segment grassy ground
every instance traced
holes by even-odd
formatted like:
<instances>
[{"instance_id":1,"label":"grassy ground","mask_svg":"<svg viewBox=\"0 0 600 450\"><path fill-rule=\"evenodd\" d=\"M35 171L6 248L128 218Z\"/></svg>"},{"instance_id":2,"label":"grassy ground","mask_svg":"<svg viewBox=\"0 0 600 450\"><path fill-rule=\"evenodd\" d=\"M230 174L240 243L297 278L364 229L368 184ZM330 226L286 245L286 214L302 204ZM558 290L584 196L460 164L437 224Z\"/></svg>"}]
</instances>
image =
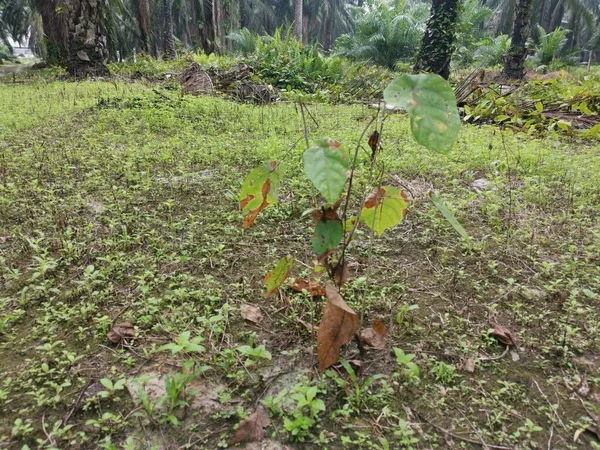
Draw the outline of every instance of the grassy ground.
<instances>
[{"instance_id":1,"label":"grassy ground","mask_svg":"<svg viewBox=\"0 0 600 450\"><path fill-rule=\"evenodd\" d=\"M30 81L0 85L0 416L0 448L24 448L216 448L226 446L237 424L262 402L269 408L268 445L247 448L409 449L448 448L600 448L596 434L600 412L599 332L600 300L600 151L597 141L548 136L537 139L488 127L465 126L450 157L431 154L413 143L405 116L393 115L386 124L382 158L389 174L386 182L403 187L413 204L404 223L378 240L365 231L350 252L351 281L344 290L346 300L369 321L379 317L388 327L388 349L361 354L353 343L343 350L345 360L361 360L356 380L342 366L319 378L314 369L314 345L309 328L324 303L284 289L275 297L264 297L263 277L283 255L296 255L295 276L309 276L311 222L302 212L313 206L314 193L302 173L303 126L294 104L257 107L211 98L182 98L177 91L123 82L78 83ZM272 157L285 160L286 173L279 204L262 212L253 228L243 233L236 195L249 169ZM311 137L331 136L351 150L374 112L362 106L312 105L309 126ZM474 239L463 243L427 199L430 189L439 192ZM507 353L489 333L494 322L508 328L517 336L518 348ZM106 337L115 324L130 321L134 333L116 345ZM263 320L255 324L240 316L244 304L259 305ZM358 186L364 186L369 161L366 155L359 165ZM417 370L394 352L394 347L413 357Z\"/></svg>"}]
</instances>

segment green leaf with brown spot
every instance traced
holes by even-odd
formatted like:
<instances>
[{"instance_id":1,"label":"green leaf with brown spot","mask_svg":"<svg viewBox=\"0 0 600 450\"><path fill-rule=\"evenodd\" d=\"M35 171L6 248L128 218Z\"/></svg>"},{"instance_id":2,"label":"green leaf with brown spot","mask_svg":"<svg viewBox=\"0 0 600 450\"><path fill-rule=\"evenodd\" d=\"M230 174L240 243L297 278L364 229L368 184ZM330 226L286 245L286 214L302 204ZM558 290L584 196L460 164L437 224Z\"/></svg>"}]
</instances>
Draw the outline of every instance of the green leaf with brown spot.
<instances>
[{"instance_id":1,"label":"green leaf with brown spot","mask_svg":"<svg viewBox=\"0 0 600 450\"><path fill-rule=\"evenodd\" d=\"M270 161L261 165L250 172L244 181L241 189L239 198L243 216L243 226L245 229L251 226L260 212L267 207L276 203L278 199L278 188L282 177L281 164L276 161Z\"/></svg>"},{"instance_id":2,"label":"green leaf with brown spot","mask_svg":"<svg viewBox=\"0 0 600 450\"><path fill-rule=\"evenodd\" d=\"M406 214L409 203L403 191L391 186L383 186L375 189L367 199L363 207L360 218L362 222L376 233L381 236L385 230L395 226L401 222Z\"/></svg>"},{"instance_id":3,"label":"green leaf with brown spot","mask_svg":"<svg viewBox=\"0 0 600 450\"><path fill-rule=\"evenodd\" d=\"M276 267L267 274L264 281L267 292L266 293L267 296L272 295L280 287L284 284L290 273L293 266L294 259L290 256L282 257L276 266Z\"/></svg>"}]
</instances>

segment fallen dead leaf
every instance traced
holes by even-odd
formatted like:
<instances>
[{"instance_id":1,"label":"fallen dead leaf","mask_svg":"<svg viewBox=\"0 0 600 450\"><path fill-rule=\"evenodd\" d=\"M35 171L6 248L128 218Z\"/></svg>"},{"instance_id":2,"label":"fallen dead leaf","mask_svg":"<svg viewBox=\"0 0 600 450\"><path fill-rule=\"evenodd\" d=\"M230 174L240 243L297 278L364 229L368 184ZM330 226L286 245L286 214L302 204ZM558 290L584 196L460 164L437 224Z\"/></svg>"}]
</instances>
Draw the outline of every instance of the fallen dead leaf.
<instances>
[{"instance_id":1,"label":"fallen dead leaf","mask_svg":"<svg viewBox=\"0 0 600 450\"><path fill-rule=\"evenodd\" d=\"M352 340L360 325L358 316L344 301L337 289L331 282L326 285L326 292L328 301L323 311L322 319L319 328L317 340L317 353L320 371L322 372L328 367L336 363L339 359L341 347Z\"/></svg>"},{"instance_id":2,"label":"fallen dead leaf","mask_svg":"<svg viewBox=\"0 0 600 450\"><path fill-rule=\"evenodd\" d=\"M463 370L469 373L474 373L475 371L475 359L472 357L467 358L462 365Z\"/></svg>"},{"instance_id":3,"label":"fallen dead leaf","mask_svg":"<svg viewBox=\"0 0 600 450\"><path fill-rule=\"evenodd\" d=\"M504 327L496 323L492 324L492 326L494 331L490 335L495 338L503 344L510 346L516 346L516 337L511 331Z\"/></svg>"},{"instance_id":4,"label":"fallen dead leaf","mask_svg":"<svg viewBox=\"0 0 600 450\"><path fill-rule=\"evenodd\" d=\"M116 325L110 330L107 336L110 342L116 344L120 344L123 340L130 339L134 338L134 328L132 324L128 322L124 322Z\"/></svg>"},{"instance_id":5,"label":"fallen dead leaf","mask_svg":"<svg viewBox=\"0 0 600 450\"><path fill-rule=\"evenodd\" d=\"M312 278L295 278L293 282L290 286L294 291L301 292L306 291L312 296L325 296L326 294L325 288L318 283L317 280L311 277Z\"/></svg>"},{"instance_id":6,"label":"fallen dead leaf","mask_svg":"<svg viewBox=\"0 0 600 450\"><path fill-rule=\"evenodd\" d=\"M260 307L254 305L248 304L244 304L241 308L241 314L244 319L255 324L259 323L262 319L262 315Z\"/></svg>"},{"instance_id":7,"label":"fallen dead leaf","mask_svg":"<svg viewBox=\"0 0 600 450\"><path fill-rule=\"evenodd\" d=\"M252 415L251 415L246 419L241 421L233 437L229 440L228 445L233 445L238 443L259 441L262 440L265 434L264 428L270 424L270 420L266 411L262 406L259 406Z\"/></svg>"},{"instance_id":8,"label":"fallen dead leaf","mask_svg":"<svg viewBox=\"0 0 600 450\"><path fill-rule=\"evenodd\" d=\"M360 336L361 341L367 345L379 350L385 349L386 346L387 334L384 324L379 320L375 319L373 322L372 327L362 330Z\"/></svg>"}]
</instances>

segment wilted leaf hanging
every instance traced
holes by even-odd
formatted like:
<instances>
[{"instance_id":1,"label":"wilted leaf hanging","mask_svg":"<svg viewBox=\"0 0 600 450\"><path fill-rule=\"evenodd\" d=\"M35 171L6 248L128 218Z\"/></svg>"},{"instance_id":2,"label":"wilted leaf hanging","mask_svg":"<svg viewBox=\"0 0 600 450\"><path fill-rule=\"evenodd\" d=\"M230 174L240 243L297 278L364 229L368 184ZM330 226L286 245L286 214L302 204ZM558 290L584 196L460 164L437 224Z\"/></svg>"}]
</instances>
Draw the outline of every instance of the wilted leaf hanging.
<instances>
[{"instance_id":1,"label":"wilted leaf hanging","mask_svg":"<svg viewBox=\"0 0 600 450\"><path fill-rule=\"evenodd\" d=\"M128 322L124 322L116 325L109 331L108 336L109 341L115 344L120 344L123 340L130 339L134 338L134 328L132 324Z\"/></svg>"},{"instance_id":2,"label":"wilted leaf hanging","mask_svg":"<svg viewBox=\"0 0 600 450\"><path fill-rule=\"evenodd\" d=\"M260 322L262 319L262 314L259 306L252 305L248 304L244 304L241 308L241 314L244 319L255 324Z\"/></svg>"},{"instance_id":3,"label":"wilted leaf hanging","mask_svg":"<svg viewBox=\"0 0 600 450\"><path fill-rule=\"evenodd\" d=\"M340 144L329 139L321 139L317 145L310 148L304 153L304 169L307 176L312 182L315 187L329 203L335 203L339 198L345 186L349 164L348 158L345 152L339 148Z\"/></svg>"},{"instance_id":4,"label":"wilted leaf hanging","mask_svg":"<svg viewBox=\"0 0 600 450\"><path fill-rule=\"evenodd\" d=\"M338 361L340 355L341 347L352 340L353 337L359 328L359 319L357 315L345 302L333 284L329 283L325 286L328 300L323 312L321 323L318 330L317 349L319 368L321 372Z\"/></svg>"},{"instance_id":5,"label":"wilted leaf hanging","mask_svg":"<svg viewBox=\"0 0 600 450\"><path fill-rule=\"evenodd\" d=\"M265 434L264 428L270 424L270 420L267 413L263 407L258 407L255 412L246 419L241 421L233 437L229 440L228 445L232 445L245 442L254 442L262 440Z\"/></svg>"},{"instance_id":6,"label":"wilted leaf hanging","mask_svg":"<svg viewBox=\"0 0 600 450\"><path fill-rule=\"evenodd\" d=\"M369 137L368 142L368 144L371 149L372 153L371 154L371 160L372 162L375 158L376 154L379 147L380 135L378 131L374 130Z\"/></svg>"},{"instance_id":7,"label":"wilted leaf hanging","mask_svg":"<svg viewBox=\"0 0 600 450\"><path fill-rule=\"evenodd\" d=\"M277 202L278 188L282 177L281 170L281 165L276 161L269 161L256 168L250 172L244 181L240 193L240 204L244 218L243 223L244 228L250 227L254 222L260 211Z\"/></svg>"},{"instance_id":8,"label":"wilted leaf hanging","mask_svg":"<svg viewBox=\"0 0 600 450\"><path fill-rule=\"evenodd\" d=\"M491 336L495 338L500 342L508 346L512 346L516 345L516 338L512 332L506 328L494 322L493 326L493 330Z\"/></svg>"},{"instance_id":9,"label":"wilted leaf hanging","mask_svg":"<svg viewBox=\"0 0 600 450\"><path fill-rule=\"evenodd\" d=\"M273 294L277 289L283 285L290 273L293 266L293 257L287 256L280 259L280 260L274 269L267 274L264 281L267 292L267 296Z\"/></svg>"},{"instance_id":10,"label":"wilted leaf hanging","mask_svg":"<svg viewBox=\"0 0 600 450\"><path fill-rule=\"evenodd\" d=\"M403 75L392 82L384 91L384 100L388 104L405 109L409 114L412 132L417 142L431 150L442 153L449 152L458 136L460 125L460 119L453 89L447 81L435 74L419 74L417 75Z\"/></svg>"},{"instance_id":11,"label":"wilted leaf hanging","mask_svg":"<svg viewBox=\"0 0 600 450\"><path fill-rule=\"evenodd\" d=\"M367 199L361 213L360 220L377 234L382 235L385 230L395 226L402 221L406 214L408 206L408 200L403 192L397 188L389 186L383 186L375 189Z\"/></svg>"},{"instance_id":12,"label":"wilted leaf hanging","mask_svg":"<svg viewBox=\"0 0 600 450\"><path fill-rule=\"evenodd\" d=\"M361 341L367 345L379 350L384 349L386 345L387 333L384 325L381 321L377 319L373 321L372 327L362 330L360 336Z\"/></svg>"},{"instance_id":13,"label":"wilted leaf hanging","mask_svg":"<svg viewBox=\"0 0 600 450\"><path fill-rule=\"evenodd\" d=\"M312 278L296 278L290 287L297 292L301 292L306 291L309 295L314 296L325 296L326 294L325 288L318 283L316 279Z\"/></svg>"}]
</instances>

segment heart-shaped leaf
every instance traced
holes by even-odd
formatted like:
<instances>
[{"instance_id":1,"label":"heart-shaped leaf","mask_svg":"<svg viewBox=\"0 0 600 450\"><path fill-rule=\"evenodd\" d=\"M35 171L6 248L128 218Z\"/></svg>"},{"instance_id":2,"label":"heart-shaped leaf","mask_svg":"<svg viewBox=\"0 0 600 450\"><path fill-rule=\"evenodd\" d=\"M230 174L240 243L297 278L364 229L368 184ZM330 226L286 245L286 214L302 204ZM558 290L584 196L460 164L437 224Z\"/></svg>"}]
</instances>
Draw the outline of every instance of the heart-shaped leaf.
<instances>
[{"instance_id":1,"label":"heart-shaped leaf","mask_svg":"<svg viewBox=\"0 0 600 450\"><path fill-rule=\"evenodd\" d=\"M460 119L454 93L449 83L437 74L419 74L417 75L403 75L392 82L384 91L384 100L388 104L405 109L409 113L412 133L418 143L431 150L442 153L449 152L458 136L460 125Z\"/></svg>"},{"instance_id":2,"label":"heart-shaped leaf","mask_svg":"<svg viewBox=\"0 0 600 450\"><path fill-rule=\"evenodd\" d=\"M402 221L406 214L408 206L408 200L403 192L397 188L389 186L383 186L375 189L367 199L362 210L360 220L379 235L382 235L385 230L395 226Z\"/></svg>"},{"instance_id":3,"label":"heart-shaped leaf","mask_svg":"<svg viewBox=\"0 0 600 450\"><path fill-rule=\"evenodd\" d=\"M307 176L327 201L332 204L338 200L345 186L349 164L348 157L344 151L340 149L340 144L327 138L319 141L317 145L310 147L304 154L304 169Z\"/></svg>"}]
</instances>

